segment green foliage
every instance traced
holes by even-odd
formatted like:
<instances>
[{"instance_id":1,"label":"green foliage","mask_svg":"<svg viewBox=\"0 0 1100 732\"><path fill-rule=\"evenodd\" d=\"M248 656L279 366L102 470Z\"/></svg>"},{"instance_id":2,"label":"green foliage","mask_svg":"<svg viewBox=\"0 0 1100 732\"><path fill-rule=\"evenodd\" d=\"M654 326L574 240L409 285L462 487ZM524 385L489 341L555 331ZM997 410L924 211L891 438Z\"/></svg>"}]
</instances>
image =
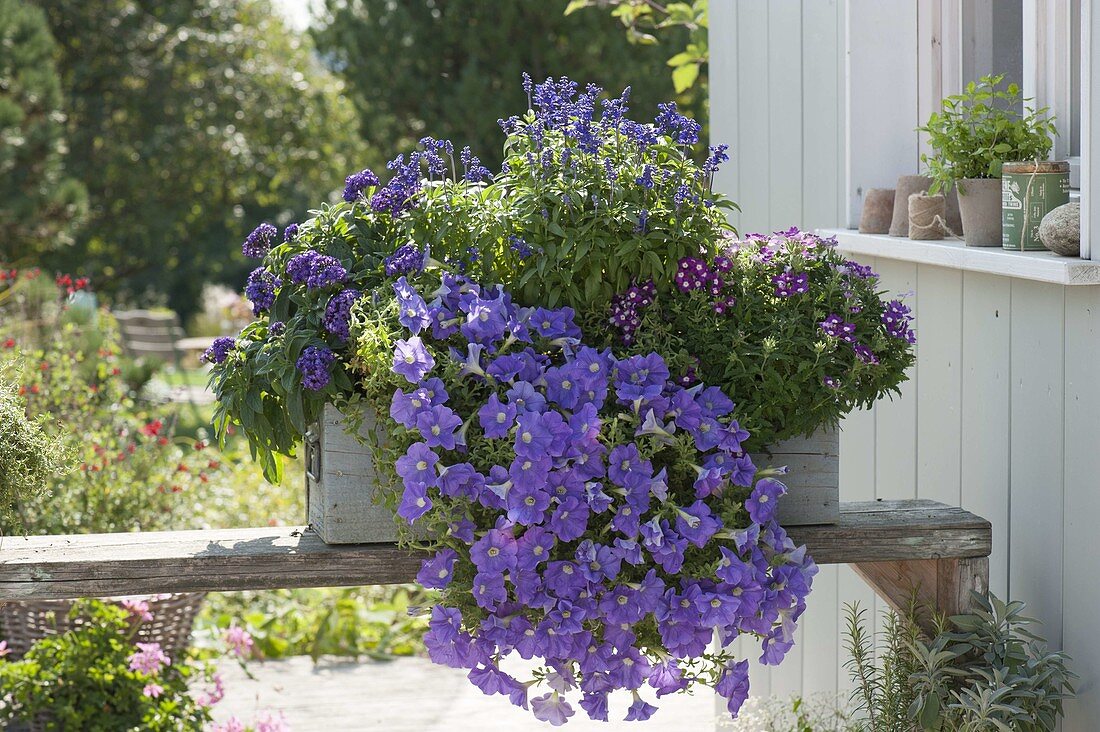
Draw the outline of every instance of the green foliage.
<instances>
[{"instance_id":1,"label":"green foliage","mask_svg":"<svg viewBox=\"0 0 1100 732\"><path fill-rule=\"evenodd\" d=\"M677 53L666 62L672 69L672 78L676 93L680 94L689 90L699 82L705 90L706 84L706 70L709 59L708 38L709 16L708 12L709 0L694 0L690 2L675 2L659 4L650 0L570 0L565 12L569 14L583 8L611 8L611 15L619 20L626 29L628 39L633 43L644 45L658 44L660 35L668 34L670 29L683 28L687 33L687 42L684 50Z\"/></svg>"},{"instance_id":2,"label":"green foliage","mask_svg":"<svg viewBox=\"0 0 1100 732\"><path fill-rule=\"evenodd\" d=\"M1019 88L1014 82L1003 87L1004 75L982 77L978 82L970 82L962 94L949 96L943 100L941 111L933 113L926 125L917 130L927 133L934 156L922 155L922 161L928 166L928 173L933 179L932 191L946 190L959 181L974 178L1001 178L1001 165L1007 161L1045 160L1052 146L1052 136L1057 134L1052 117L1047 116L1048 108L1036 109L1025 106L1022 116L1013 110L1027 100L1022 100Z\"/></svg>"},{"instance_id":3,"label":"green foliage","mask_svg":"<svg viewBox=\"0 0 1100 732\"><path fill-rule=\"evenodd\" d=\"M0 707L0 723L29 722L36 719L48 730L84 730L89 732L201 730L211 718L207 707L199 704L190 694L188 683L205 675L202 669L176 661L154 674L130 669L130 658L136 650L133 640L137 627L122 608L95 599L75 603L69 617L82 619L82 623L64 634L48 636L35 642L22 660L14 661L0 660L0 688L5 696L5 704ZM152 682L162 688L159 696L145 695L144 690Z\"/></svg>"},{"instance_id":4,"label":"green foliage","mask_svg":"<svg viewBox=\"0 0 1100 732\"><path fill-rule=\"evenodd\" d=\"M803 233L803 240L778 236L721 245L730 270L723 273L724 289L718 299L702 290L660 296L641 313L641 322L631 343L622 345L620 335L599 308L585 308L582 327L597 345L613 347L623 355L656 351L665 357L673 373L694 373L701 382L719 387L737 402L739 421L751 434L749 445L754 450L797 435L808 435L823 426L834 426L854 408L866 408L884 396L896 394L914 360L913 348L905 339L891 334L881 320L888 307L875 275L861 276L836 248ZM854 325L855 337L875 354L878 363L865 363L844 338L825 334L820 324L833 314ZM808 292L790 297L777 297L775 279L784 272L805 273L808 283ZM733 305L718 313L712 303L727 296L736 299Z\"/></svg>"},{"instance_id":5,"label":"green foliage","mask_svg":"<svg viewBox=\"0 0 1100 732\"><path fill-rule=\"evenodd\" d=\"M258 219L285 222L303 215L316 197L336 190L360 150L354 110L342 94L342 84L319 65L309 41L290 33L267 0L108 0L90 3L79 0L41 0L60 51L58 65L67 102L69 150L65 160L67 172L87 184L92 211L74 246L50 260L53 267L91 272L103 293L145 301L159 293L185 318L194 310L202 284L210 280L237 281L247 270L236 247Z\"/></svg>"},{"instance_id":6,"label":"green foliage","mask_svg":"<svg viewBox=\"0 0 1100 732\"><path fill-rule=\"evenodd\" d=\"M386 660L419 653L423 650L422 637L427 627L427 616L410 614L410 609L431 604L429 596L415 584L397 586L282 590L209 595L196 624L200 648L235 622L250 632L261 657L270 659L307 654L315 659L327 655L366 657L376 660Z\"/></svg>"},{"instance_id":7,"label":"green foliage","mask_svg":"<svg viewBox=\"0 0 1100 732\"><path fill-rule=\"evenodd\" d=\"M0 382L0 523L18 529L21 525L18 513L19 506L44 490L49 481L66 473L66 453L59 441L47 435L48 425L43 417L31 418L26 414L24 402L16 395L15 388ZM4 370L0 367L0 380Z\"/></svg>"},{"instance_id":8,"label":"green foliage","mask_svg":"<svg viewBox=\"0 0 1100 732\"><path fill-rule=\"evenodd\" d=\"M866 631L866 611L855 604L847 604L845 649L848 655L846 666L855 685L852 698L857 710L863 717L862 732L915 732L921 728L910 718L910 710L916 698L916 692L911 680L920 667L913 647L921 635L914 616L915 608L903 615L888 612L884 614L884 632L876 647L876 638Z\"/></svg>"},{"instance_id":9,"label":"green foliage","mask_svg":"<svg viewBox=\"0 0 1100 732\"><path fill-rule=\"evenodd\" d=\"M181 406L142 403L133 396L150 374L147 366L128 359L121 352L116 324L108 313L60 299L54 283L30 270L0 285L0 372L17 383L18 412L36 415L34 423L41 432L41 449L22 449L18 433L26 421L2 420L0 453L14 448L17 464L40 470L50 465L66 469L39 474L33 471L16 481L29 489L0 496L18 498L15 512L0 517L2 532L24 531L35 534L194 528L197 523L211 526L244 514L261 524L281 515L301 515L281 504L243 501L241 491L264 485L251 465L235 454L239 441L232 441L224 454L208 446L207 428L188 424L189 435L175 433ZM4 412L11 408L6 391Z\"/></svg>"},{"instance_id":10,"label":"green foliage","mask_svg":"<svg viewBox=\"0 0 1100 732\"><path fill-rule=\"evenodd\" d=\"M1077 676L1067 669L1068 656L1061 652L1049 651L1043 639L1029 629L1036 621L1024 615L1024 603L1016 601L1006 603L992 596L975 596L975 613L949 618L954 631L940 634L929 642L916 641L913 651L921 669L913 679L916 697L912 712L927 730L969 732L1042 732L1054 730L1063 713L1063 702L1075 693L1070 681Z\"/></svg>"},{"instance_id":11,"label":"green foliage","mask_svg":"<svg viewBox=\"0 0 1100 732\"><path fill-rule=\"evenodd\" d=\"M66 146L61 84L54 58L57 48L42 10L23 0L0 0L0 232L0 262L13 262L24 257L32 258L58 246L71 243L72 230L86 211L86 194L82 185L64 174L62 160Z\"/></svg>"},{"instance_id":12,"label":"green foliage","mask_svg":"<svg viewBox=\"0 0 1100 732\"><path fill-rule=\"evenodd\" d=\"M319 25L312 32L319 49L345 80L359 113L362 135L372 150L407 149L426 133L455 141L458 146L469 145L492 170L502 161L498 121L528 103L518 83L524 71L536 79L565 76L593 81L610 90L632 86L632 103L649 117L656 113L656 104L674 95L665 64L667 51L627 41L615 20L605 14L575 14L565 17L566 0L518 0L511 2L485 2L481 0L326 0ZM705 123L707 100L705 89L697 89L677 100L701 122ZM667 30L677 44L686 34L680 27ZM383 160L371 155L364 163L377 167Z\"/></svg>"},{"instance_id":13,"label":"green foliage","mask_svg":"<svg viewBox=\"0 0 1100 732\"><path fill-rule=\"evenodd\" d=\"M1070 681L1077 676L1067 669L1068 655L1047 650L1044 640L1029 629L1036 621L1023 615L1024 604L1017 601L1005 603L993 596L974 594L975 612L946 619L937 617L935 637L929 638L920 632L915 619L915 606L903 617L887 613L883 638L875 658L872 639L865 629L865 612L852 604L847 608L848 622L846 646L849 656L848 667L857 686L853 697L866 717L863 728L869 732L919 730L934 732L1050 732L1063 715L1063 702L1075 693Z\"/></svg>"},{"instance_id":14,"label":"green foliage","mask_svg":"<svg viewBox=\"0 0 1100 732\"><path fill-rule=\"evenodd\" d=\"M606 310L613 297L635 284L652 279L661 293L671 290L680 257L714 253L718 242L730 229L725 215L737 205L710 190L710 177L691 159L691 149L662 135L653 146L639 147L621 130L600 131L599 148L589 155L578 150L574 140L555 129L539 135L529 133L540 122L529 112L505 142L506 167L496 178L488 199L500 199L502 211L484 214L489 221L505 220L511 230L496 235L496 243L482 234L477 242L482 259L473 267L483 282L501 283L520 303ZM521 237L537 254L523 259L510 249L511 235ZM466 253L447 242L433 250L456 258ZM551 168L527 162L548 152L553 155ZM648 169L653 180L652 189L636 183ZM611 162L613 176L608 176L607 163ZM681 185L687 189L678 197Z\"/></svg>"}]
</instances>

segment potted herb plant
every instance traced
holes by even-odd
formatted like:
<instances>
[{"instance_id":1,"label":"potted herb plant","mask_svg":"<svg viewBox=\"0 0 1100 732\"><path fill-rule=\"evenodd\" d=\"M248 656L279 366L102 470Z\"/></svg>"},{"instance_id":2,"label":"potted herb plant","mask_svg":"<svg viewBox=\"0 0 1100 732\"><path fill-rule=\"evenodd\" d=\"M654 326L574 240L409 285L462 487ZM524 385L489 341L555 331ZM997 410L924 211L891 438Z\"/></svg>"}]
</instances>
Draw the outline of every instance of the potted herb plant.
<instances>
[{"instance_id":1,"label":"potted herb plant","mask_svg":"<svg viewBox=\"0 0 1100 732\"><path fill-rule=\"evenodd\" d=\"M707 648L716 629L724 640L746 632L760 638L765 663L778 663L786 653L817 567L780 526L782 465L770 465L750 451L834 423L845 410L897 387L912 356L908 310L880 298L872 272L839 256L831 242L798 231L738 239L723 214L734 204L710 191L710 178L727 153L717 146L699 163L692 157L700 126L668 103L651 123L629 119L626 93L616 99L566 80L524 81L531 102L525 115L503 120L507 161L495 176L468 150L428 137L389 164L389 182L366 169L347 178L343 201L284 231L262 224L245 240L244 254L263 260L249 277L247 293L258 319L236 337L221 339L206 353L218 402L214 424L222 434L238 424L269 477L279 478L279 455L292 454L304 437L319 446L308 461L311 516L361 529L355 541L391 539L429 552L417 579L440 593L425 638L432 660L467 670L473 683L559 725L581 708L594 719L608 719L608 694L619 688L632 696L628 719L647 719L656 709L645 697L711 685L735 715L748 692L747 662ZM314 514L314 495L331 477L351 476L354 490ZM511 652L545 662L528 681L515 677L498 663ZM373 489L390 534L364 517ZM330 439L336 427L357 431L365 444Z\"/></svg>"},{"instance_id":2,"label":"potted herb plant","mask_svg":"<svg viewBox=\"0 0 1100 732\"><path fill-rule=\"evenodd\" d=\"M1001 186L1002 165L1007 161L1043 161L1048 156L1056 130L1047 108L1035 109L1027 107L1015 82L1005 85L1003 75L982 77L978 82L970 82L963 93L944 98L940 112L933 113L926 124L917 130L927 133L934 155L921 155L933 182L931 193L957 186L965 242L971 246L998 246L1002 245ZM1023 113L1015 111L1022 104Z\"/></svg>"}]
</instances>

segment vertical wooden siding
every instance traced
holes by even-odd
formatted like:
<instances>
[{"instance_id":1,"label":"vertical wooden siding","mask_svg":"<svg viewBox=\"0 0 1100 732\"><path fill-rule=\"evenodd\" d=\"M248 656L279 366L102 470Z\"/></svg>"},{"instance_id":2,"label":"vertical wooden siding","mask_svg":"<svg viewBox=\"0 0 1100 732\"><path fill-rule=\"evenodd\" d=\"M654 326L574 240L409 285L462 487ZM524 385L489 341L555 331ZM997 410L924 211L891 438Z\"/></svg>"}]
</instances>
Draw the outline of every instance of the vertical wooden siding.
<instances>
[{"instance_id":1,"label":"vertical wooden siding","mask_svg":"<svg viewBox=\"0 0 1100 732\"><path fill-rule=\"evenodd\" d=\"M1081 678L1079 699L1069 704L1065 730L1093 730L1100 715L1100 637L1093 623L1100 597L1094 564L1100 520L1100 386L1094 377L1100 357L1100 287L1064 287L879 258L863 258L881 274L884 288L907 298L917 317L918 360L900 397L845 419L841 445L841 500L922 497L958 504L991 520L995 528L990 587L996 594L1026 601L1054 648L1066 647ZM918 121L918 87L953 92L961 70L947 47L965 42L958 0L920 0L911 10L865 0L758 3L751 0L712 2L712 130L715 142L728 142L735 156L716 184L745 208L737 223L742 231L773 230L795 224L808 228L857 220L862 190L872 185L892 186L894 175L916 171L919 151L912 132ZM842 691L849 686L842 644L843 604L857 600L875 614L885 608L847 567L827 567L820 574L799 632L797 649L779 669L752 668L754 694L779 694ZM846 34L854 21L857 28L876 24L878 51L848 59ZM844 110L864 107L875 94L886 116L861 115L846 126ZM925 24L935 18L959 20L953 30L936 33ZM745 642L742 653L755 659L759 648ZM891 76L893 86L866 76Z\"/></svg>"},{"instance_id":2,"label":"vertical wooden siding","mask_svg":"<svg viewBox=\"0 0 1100 732\"><path fill-rule=\"evenodd\" d=\"M742 213L731 218L741 232L768 231L791 226L814 227L835 226L843 219L845 167L844 160L844 93L844 4L838 0L773 0L767 3L724 0L711 4L711 144L730 144L731 160L717 176L716 186L742 206Z\"/></svg>"}]
</instances>

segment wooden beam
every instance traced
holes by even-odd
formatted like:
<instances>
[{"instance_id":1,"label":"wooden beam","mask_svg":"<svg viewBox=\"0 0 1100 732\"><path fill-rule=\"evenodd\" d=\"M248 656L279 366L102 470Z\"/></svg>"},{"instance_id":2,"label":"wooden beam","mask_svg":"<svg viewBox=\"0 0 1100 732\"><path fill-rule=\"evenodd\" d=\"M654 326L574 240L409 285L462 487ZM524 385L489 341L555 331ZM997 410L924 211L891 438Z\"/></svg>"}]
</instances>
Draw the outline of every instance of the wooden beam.
<instances>
[{"instance_id":1,"label":"wooden beam","mask_svg":"<svg viewBox=\"0 0 1100 732\"><path fill-rule=\"evenodd\" d=\"M187 591L224 591L283 588L388 584L414 581L420 560L417 555L388 544L325 545L315 533L298 527L258 528L61 536L7 537L0 540L0 600L55 599ZM974 558L986 557L992 548L990 523L963 510L924 500L844 503L838 525L790 527L789 534L796 543L806 545L819 564Z\"/></svg>"},{"instance_id":2,"label":"wooden beam","mask_svg":"<svg viewBox=\"0 0 1100 732\"><path fill-rule=\"evenodd\" d=\"M911 603L915 598L918 621L926 631L933 631L932 611L948 616L970 612L973 608L972 592L983 594L988 591L988 557L971 557L864 563L853 563L853 569L898 613L908 612Z\"/></svg>"}]
</instances>

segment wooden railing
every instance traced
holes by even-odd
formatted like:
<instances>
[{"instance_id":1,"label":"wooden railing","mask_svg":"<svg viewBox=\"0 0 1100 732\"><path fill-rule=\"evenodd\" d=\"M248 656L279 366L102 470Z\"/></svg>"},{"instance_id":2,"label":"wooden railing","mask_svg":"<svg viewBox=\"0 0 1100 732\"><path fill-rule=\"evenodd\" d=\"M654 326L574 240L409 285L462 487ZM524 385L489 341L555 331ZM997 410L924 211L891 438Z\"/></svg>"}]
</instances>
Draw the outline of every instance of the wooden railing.
<instances>
[{"instance_id":1,"label":"wooden railing","mask_svg":"<svg viewBox=\"0 0 1100 732\"><path fill-rule=\"evenodd\" d=\"M225 591L305 587L372 585L413 582L421 558L389 544L326 545L308 528L278 527L85 535L0 538L0 601L50 599L191 591ZM843 503L838 525L790 527L789 534L796 543L805 545L818 564L850 563L889 603L901 608L917 589L920 599L950 615L966 609L970 590L986 590L991 539L990 522L965 511L926 500Z\"/></svg>"}]
</instances>

